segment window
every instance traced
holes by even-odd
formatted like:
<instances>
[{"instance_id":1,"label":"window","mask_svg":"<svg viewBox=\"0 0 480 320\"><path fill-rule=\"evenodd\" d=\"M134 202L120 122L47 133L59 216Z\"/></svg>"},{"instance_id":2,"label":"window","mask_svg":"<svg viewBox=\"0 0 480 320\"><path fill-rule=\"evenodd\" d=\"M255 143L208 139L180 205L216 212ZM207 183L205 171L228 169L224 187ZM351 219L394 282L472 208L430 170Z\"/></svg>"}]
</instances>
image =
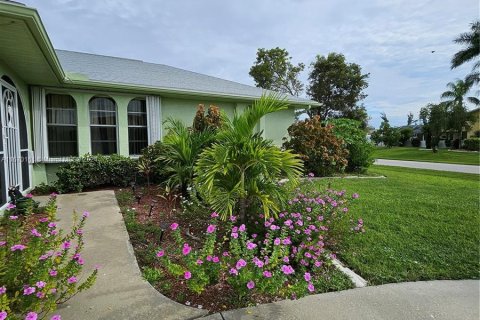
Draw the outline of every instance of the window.
<instances>
[{"instance_id":1,"label":"window","mask_svg":"<svg viewBox=\"0 0 480 320\"><path fill-rule=\"evenodd\" d=\"M128 107L128 124L129 146L129 155L139 155L141 152L141 150L148 146L148 135L147 122L146 101L142 99L134 99L129 102Z\"/></svg>"},{"instance_id":2,"label":"window","mask_svg":"<svg viewBox=\"0 0 480 320\"><path fill-rule=\"evenodd\" d=\"M74 99L70 95L52 94L46 94L47 133L49 157L63 157L78 156L77 127L77 123L76 104Z\"/></svg>"},{"instance_id":3,"label":"window","mask_svg":"<svg viewBox=\"0 0 480 320\"><path fill-rule=\"evenodd\" d=\"M117 134L116 105L113 99L105 97L94 97L89 101L90 115L91 141L91 154L102 154L107 155L117 153Z\"/></svg>"}]
</instances>

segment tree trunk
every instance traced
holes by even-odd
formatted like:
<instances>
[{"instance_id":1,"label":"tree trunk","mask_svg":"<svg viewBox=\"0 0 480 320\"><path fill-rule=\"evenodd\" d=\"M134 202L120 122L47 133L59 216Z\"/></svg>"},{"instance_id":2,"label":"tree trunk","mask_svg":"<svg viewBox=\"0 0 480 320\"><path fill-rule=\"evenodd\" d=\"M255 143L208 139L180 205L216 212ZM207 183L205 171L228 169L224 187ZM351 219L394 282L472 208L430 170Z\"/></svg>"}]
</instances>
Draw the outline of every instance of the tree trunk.
<instances>
[{"instance_id":1,"label":"tree trunk","mask_svg":"<svg viewBox=\"0 0 480 320\"><path fill-rule=\"evenodd\" d=\"M246 207L247 207L246 203L246 199L244 198L240 198L239 201L239 219L242 224L246 224Z\"/></svg>"}]
</instances>

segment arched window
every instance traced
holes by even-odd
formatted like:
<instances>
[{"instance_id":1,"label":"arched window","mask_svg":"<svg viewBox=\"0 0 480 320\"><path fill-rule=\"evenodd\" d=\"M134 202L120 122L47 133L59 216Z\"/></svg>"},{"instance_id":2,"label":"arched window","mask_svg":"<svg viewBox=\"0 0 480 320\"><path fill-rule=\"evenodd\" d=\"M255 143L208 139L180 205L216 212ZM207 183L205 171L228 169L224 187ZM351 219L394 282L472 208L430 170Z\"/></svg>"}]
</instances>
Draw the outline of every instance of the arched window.
<instances>
[{"instance_id":1,"label":"arched window","mask_svg":"<svg viewBox=\"0 0 480 320\"><path fill-rule=\"evenodd\" d=\"M91 139L91 154L101 154L108 155L117 153L117 109L115 101L111 98L105 97L94 97L89 101L90 117Z\"/></svg>"},{"instance_id":2,"label":"arched window","mask_svg":"<svg viewBox=\"0 0 480 320\"><path fill-rule=\"evenodd\" d=\"M77 127L77 113L75 100L70 95L60 94L46 94L47 133L49 157L53 158L78 156Z\"/></svg>"},{"instance_id":3,"label":"arched window","mask_svg":"<svg viewBox=\"0 0 480 320\"><path fill-rule=\"evenodd\" d=\"M146 101L143 99L134 99L129 102L128 107L128 125L129 147L129 155L139 155L141 152L141 150L148 146L148 137L147 120Z\"/></svg>"}]
</instances>

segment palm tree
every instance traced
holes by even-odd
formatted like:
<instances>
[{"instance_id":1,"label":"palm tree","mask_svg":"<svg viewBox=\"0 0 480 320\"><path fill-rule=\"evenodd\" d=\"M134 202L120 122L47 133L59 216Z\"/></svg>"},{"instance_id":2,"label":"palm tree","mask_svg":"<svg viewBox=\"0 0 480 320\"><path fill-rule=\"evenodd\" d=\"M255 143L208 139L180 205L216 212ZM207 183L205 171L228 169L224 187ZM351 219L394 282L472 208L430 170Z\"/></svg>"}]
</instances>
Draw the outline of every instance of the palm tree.
<instances>
[{"instance_id":1,"label":"palm tree","mask_svg":"<svg viewBox=\"0 0 480 320\"><path fill-rule=\"evenodd\" d=\"M273 145L273 141L264 139L261 133L254 132L260 119L267 114L286 109L288 105L285 100L273 95L266 96L264 95L249 108L241 114L235 114L232 120L226 120L225 126L218 132L215 142L201 154L195 168L196 175L195 182L196 188L213 209L220 214L223 219L238 212L241 222L247 221L247 215L259 208L267 218L271 213L276 214L287 200L289 187L293 188L298 185L302 170L302 163L298 156L288 151L284 151ZM287 178L285 185L281 186L278 181L282 178Z\"/></svg>"},{"instance_id":2,"label":"palm tree","mask_svg":"<svg viewBox=\"0 0 480 320\"><path fill-rule=\"evenodd\" d=\"M480 20L478 20L472 23L471 22L470 32L466 32L459 35L454 41L455 43L460 44L465 47L454 55L451 61L451 67L452 69L456 68L465 63L475 59L480 55ZM473 66L472 73L467 76L466 81L472 83L479 83L480 79L480 75L479 71L480 67L480 61L477 59Z\"/></svg>"},{"instance_id":3,"label":"palm tree","mask_svg":"<svg viewBox=\"0 0 480 320\"><path fill-rule=\"evenodd\" d=\"M447 105L451 106L456 105L464 105L464 99L466 98L466 100L473 104L478 105L480 104L480 100L478 98L471 96L469 97L465 97L468 93L473 85L473 83L467 81L461 80L457 80L454 82L449 82L446 86L450 89L442 93L441 97Z\"/></svg>"}]
</instances>

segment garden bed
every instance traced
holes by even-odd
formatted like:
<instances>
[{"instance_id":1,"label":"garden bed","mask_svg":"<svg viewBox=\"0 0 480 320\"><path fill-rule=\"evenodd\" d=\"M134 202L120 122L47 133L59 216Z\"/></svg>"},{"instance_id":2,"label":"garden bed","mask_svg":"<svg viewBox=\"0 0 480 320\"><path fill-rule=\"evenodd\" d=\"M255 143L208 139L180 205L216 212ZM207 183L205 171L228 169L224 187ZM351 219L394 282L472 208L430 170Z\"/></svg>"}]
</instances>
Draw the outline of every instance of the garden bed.
<instances>
[{"instance_id":1,"label":"garden bed","mask_svg":"<svg viewBox=\"0 0 480 320\"><path fill-rule=\"evenodd\" d=\"M148 281L160 292L173 300L192 307L205 309L211 312L216 312L284 299L284 296L253 292L248 297L239 297L239 293L235 289L227 280L227 276L221 274L216 282L206 286L202 292L198 293L193 292L187 284L188 280L183 277L175 276L166 270L165 265L155 254L161 248L166 252L174 252L178 246L175 235L170 226L176 222L181 228L180 234L193 250L201 251L207 239L206 232L211 220L207 209L185 202L182 207L180 197L172 195L167 196L163 190L156 186L134 191L130 189L116 189L116 194L138 262L144 278ZM331 264L327 263L317 270L315 276L315 293L343 290L354 287L349 278ZM217 238L228 238L230 229L219 221L217 231ZM296 298L295 293L286 298ZM184 210L185 206L189 206L188 210Z\"/></svg>"}]
</instances>

